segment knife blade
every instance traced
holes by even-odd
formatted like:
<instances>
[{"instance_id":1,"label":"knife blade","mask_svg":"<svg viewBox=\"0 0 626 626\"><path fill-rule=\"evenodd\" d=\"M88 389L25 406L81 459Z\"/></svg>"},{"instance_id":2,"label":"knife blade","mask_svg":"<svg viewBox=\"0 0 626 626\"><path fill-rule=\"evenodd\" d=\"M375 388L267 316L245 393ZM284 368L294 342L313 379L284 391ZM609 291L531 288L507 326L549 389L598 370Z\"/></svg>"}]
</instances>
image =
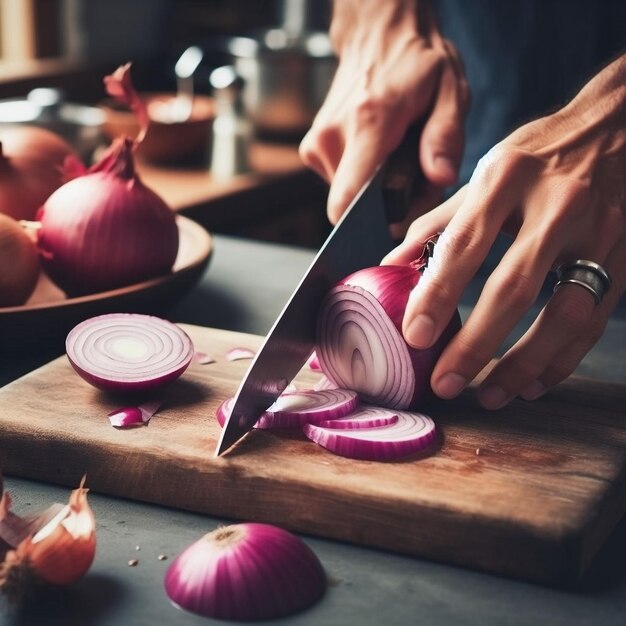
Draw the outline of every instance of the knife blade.
<instances>
[{"instance_id":1,"label":"knife blade","mask_svg":"<svg viewBox=\"0 0 626 626\"><path fill-rule=\"evenodd\" d=\"M250 430L264 411L269 408L300 370L314 350L317 312L324 295L340 280L356 270L378 264L384 255L393 247L394 243L389 233L383 194L383 170L379 169L372 179L362 188L324 243L271 329L252 362L237 391L231 413L224 425L216 450L217 457L232 446Z\"/></svg>"}]
</instances>

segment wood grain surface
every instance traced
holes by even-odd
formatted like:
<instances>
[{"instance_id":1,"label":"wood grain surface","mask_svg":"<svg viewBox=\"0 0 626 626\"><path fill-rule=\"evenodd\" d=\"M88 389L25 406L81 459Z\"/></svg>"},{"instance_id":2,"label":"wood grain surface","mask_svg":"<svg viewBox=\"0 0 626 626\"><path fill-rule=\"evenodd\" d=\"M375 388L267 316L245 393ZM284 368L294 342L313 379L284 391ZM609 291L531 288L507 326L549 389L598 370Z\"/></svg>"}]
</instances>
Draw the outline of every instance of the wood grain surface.
<instances>
[{"instance_id":1,"label":"wood grain surface","mask_svg":"<svg viewBox=\"0 0 626 626\"><path fill-rule=\"evenodd\" d=\"M92 491L239 520L261 520L306 533L552 584L568 583L579 578L626 509L625 463L626 453L626 386L573 378L535 403L516 401L499 412L486 412L477 405L470 390L455 401L435 403L427 408L438 424L440 438L430 450L396 462L378 463L340 458L308 441L300 433L253 431L224 457L213 458L219 431L214 412L221 401L233 395L250 361L226 361L225 352L235 346L259 347L261 337L185 325L198 350L211 354L217 361L207 365L193 364L183 377L159 393L164 405L147 426L121 431L110 426L106 413L129 402L97 391L78 378L64 356L0 389L0 465L5 473L75 487L84 473ZM320 375L304 368L297 380L301 388L310 387Z\"/></svg>"}]
</instances>

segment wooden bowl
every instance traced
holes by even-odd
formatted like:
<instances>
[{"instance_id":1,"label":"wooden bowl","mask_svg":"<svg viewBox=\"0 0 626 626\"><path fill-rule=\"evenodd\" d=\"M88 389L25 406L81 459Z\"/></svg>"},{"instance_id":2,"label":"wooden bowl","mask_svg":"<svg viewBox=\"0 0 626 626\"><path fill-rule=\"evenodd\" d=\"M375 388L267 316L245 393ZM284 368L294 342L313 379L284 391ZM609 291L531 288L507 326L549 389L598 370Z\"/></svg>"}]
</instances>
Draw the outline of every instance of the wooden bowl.
<instances>
[{"instance_id":1,"label":"wooden bowl","mask_svg":"<svg viewBox=\"0 0 626 626\"><path fill-rule=\"evenodd\" d=\"M215 107L213 98L202 95L195 95L190 117L183 121L176 121L167 115L167 110L175 104L175 93L150 93L141 95L146 105L150 119L150 123L146 136L137 149L137 157L147 162L156 164L207 163L210 154L212 133L212 125L215 115ZM103 133L110 139L125 135L135 138L139 131L139 126L133 113L122 105L112 100L105 100L99 105L104 113Z\"/></svg>"},{"instance_id":2,"label":"wooden bowl","mask_svg":"<svg viewBox=\"0 0 626 626\"><path fill-rule=\"evenodd\" d=\"M171 272L159 277L110 291L72 298L68 298L43 273L35 290L25 305L0 308L0 359L34 347L38 349L51 345L61 349L66 333L80 321L99 314L118 312L137 312L160 315L180 299L199 281L209 262L213 247L211 235L200 225L188 218L177 216L180 244L177 258Z\"/></svg>"}]
</instances>

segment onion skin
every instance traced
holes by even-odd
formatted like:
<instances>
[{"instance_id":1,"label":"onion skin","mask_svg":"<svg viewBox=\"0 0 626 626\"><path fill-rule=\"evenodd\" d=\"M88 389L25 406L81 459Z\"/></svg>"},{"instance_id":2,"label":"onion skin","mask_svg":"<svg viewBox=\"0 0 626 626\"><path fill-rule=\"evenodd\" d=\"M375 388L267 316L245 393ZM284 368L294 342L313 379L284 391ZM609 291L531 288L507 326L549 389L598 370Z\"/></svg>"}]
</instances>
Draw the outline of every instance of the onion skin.
<instances>
[{"instance_id":1,"label":"onion skin","mask_svg":"<svg viewBox=\"0 0 626 626\"><path fill-rule=\"evenodd\" d=\"M11 500L8 494L4 494L0 503L0 518L5 525L13 527L16 531L11 547L0 564L0 591L11 601L16 602L28 594L28 585L36 582L54 585L67 585L75 582L87 573L93 562L96 550L95 519L87 500L87 490L84 486L84 477L79 488L72 491L67 506L55 505L36 518L21 518L10 511Z\"/></svg>"},{"instance_id":2,"label":"onion skin","mask_svg":"<svg viewBox=\"0 0 626 626\"><path fill-rule=\"evenodd\" d=\"M39 259L36 248L32 240L18 222L6 215L0 214L0 307L20 306L25 303L35 289L40 271Z\"/></svg>"},{"instance_id":3,"label":"onion skin","mask_svg":"<svg viewBox=\"0 0 626 626\"><path fill-rule=\"evenodd\" d=\"M171 270L177 255L179 240L174 213L158 195L144 185L135 173L132 155L133 143L127 139L114 144L98 166L89 173L65 184L51 195L37 214L40 224L37 241L43 268L52 280L70 296L90 294L122 287L166 274Z\"/></svg>"},{"instance_id":4,"label":"onion skin","mask_svg":"<svg viewBox=\"0 0 626 626\"><path fill-rule=\"evenodd\" d=\"M53 192L70 178L69 170L65 166L68 160L78 162L78 157L70 146L59 136L42 128L26 126L18 126L0 131L0 212L8 215L17 220L33 220L39 208Z\"/></svg>"},{"instance_id":5,"label":"onion skin","mask_svg":"<svg viewBox=\"0 0 626 626\"><path fill-rule=\"evenodd\" d=\"M430 377L438 358L449 341L462 325L457 311L437 341L431 348L423 350L414 349L405 342L402 333L402 321L410 293L418 283L422 275L420 263L404 266L392 265L367 268L354 273L342 280L326 297L321 306L318 321L316 353L323 373L335 386L353 389L359 393L365 402L397 409L412 409L432 397ZM345 373L353 371L355 355L366 363L368 356L363 354L363 344L359 346L341 336L348 316L350 325L364 327L366 315L375 320L382 340L382 325L386 325L384 340L397 350L395 357L400 361L386 364L387 368L398 368L388 379L384 392L372 388L373 378L367 370L360 377L360 383ZM337 316L343 300L353 297L355 301L350 307L351 311ZM383 368L385 364L372 353L370 361L371 367Z\"/></svg>"},{"instance_id":6,"label":"onion skin","mask_svg":"<svg viewBox=\"0 0 626 626\"><path fill-rule=\"evenodd\" d=\"M247 621L269 620L292 615L310 606L321 598L325 590L326 577L321 564L315 555L301 539L280 528L268 524L244 523L220 528L202 537L177 556L168 569L164 583L167 595L176 606L191 612L216 619Z\"/></svg>"}]
</instances>

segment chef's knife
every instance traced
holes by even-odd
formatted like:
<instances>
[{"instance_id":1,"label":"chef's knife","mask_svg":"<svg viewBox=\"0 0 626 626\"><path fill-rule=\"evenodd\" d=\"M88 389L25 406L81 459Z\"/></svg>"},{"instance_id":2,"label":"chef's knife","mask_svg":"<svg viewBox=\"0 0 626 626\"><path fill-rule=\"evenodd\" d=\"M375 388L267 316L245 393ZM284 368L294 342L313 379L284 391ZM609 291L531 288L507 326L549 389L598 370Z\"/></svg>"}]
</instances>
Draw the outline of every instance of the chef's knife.
<instances>
[{"instance_id":1,"label":"chef's knife","mask_svg":"<svg viewBox=\"0 0 626 626\"><path fill-rule=\"evenodd\" d=\"M242 381L235 397L232 410L224 425L216 450L216 457L231 447L251 429L263 412L269 408L300 370L314 350L317 312L324 295L340 280L356 270L379 264L381 259L394 246L387 222L402 219L408 209L403 191L413 185L417 168L413 164L413 174L408 178L401 167L396 167L394 160L401 153L397 150L384 167L380 169L355 198L323 245L268 334ZM386 215L386 202L393 215L389 221Z\"/></svg>"}]
</instances>

